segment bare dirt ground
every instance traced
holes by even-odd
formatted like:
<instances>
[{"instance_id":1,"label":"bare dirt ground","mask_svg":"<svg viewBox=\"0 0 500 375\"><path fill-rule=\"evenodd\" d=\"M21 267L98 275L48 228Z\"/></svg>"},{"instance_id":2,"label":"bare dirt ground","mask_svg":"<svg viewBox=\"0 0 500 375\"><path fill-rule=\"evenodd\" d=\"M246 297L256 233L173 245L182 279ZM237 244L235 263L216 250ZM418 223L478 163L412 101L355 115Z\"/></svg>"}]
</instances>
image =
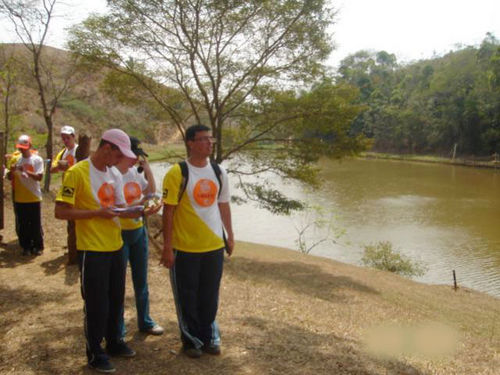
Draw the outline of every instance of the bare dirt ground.
<instances>
[{"instance_id":1,"label":"bare dirt ground","mask_svg":"<svg viewBox=\"0 0 500 375\"><path fill-rule=\"evenodd\" d=\"M226 261L220 299L219 321L223 343L223 354L218 357L205 356L194 360L179 354L180 345L177 325L167 270L159 266L157 253L151 248L149 284L152 317L165 328L165 334L159 337L147 336L137 331L130 274L127 279L126 304L127 339L137 352L135 359L114 359L118 374L496 374L500 366L500 299L462 289L455 292L448 286L433 286L418 284L391 274L348 265L283 249L238 242L234 256ZM1 232L3 239L0 250L0 374L83 374L92 373L86 366L82 321L83 317L77 266L66 266L66 224L53 218L53 196L45 196L43 210L46 250L40 257L23 257L15 236L12 209L7 196L5 211L6 228Z\"/></svg>"}]
</instances>

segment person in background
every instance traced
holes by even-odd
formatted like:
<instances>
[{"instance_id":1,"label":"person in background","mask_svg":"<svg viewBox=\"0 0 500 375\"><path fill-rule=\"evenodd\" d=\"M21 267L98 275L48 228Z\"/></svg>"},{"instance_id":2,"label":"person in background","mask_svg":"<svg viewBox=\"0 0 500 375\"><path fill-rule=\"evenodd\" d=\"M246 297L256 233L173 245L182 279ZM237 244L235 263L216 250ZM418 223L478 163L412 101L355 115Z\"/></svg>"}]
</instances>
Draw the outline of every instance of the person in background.
<instances>
[{"instance_id":1,"label":"person in background","mask_svg":"<svg viewBox=\"0 0 500 375\"><path fill-rule=\"evenodd\" d=\"M16 231L18 235L19 243L23 250L23 255L41 255L44 249L43 234L41 219L41 207L42 195L40 183L43 177L44 169L44 161L40 156L32 152L32 143L31 138L27 135L21 135L18 140L16 146L20 154L9 162L10 168L7 174L7 178L12 180L14 208L16 220Z\"/></svg>"},{"instance_id":2,"label":"person in background","mask_svg":"<svg viewBox=\"0 0 500 375\"><path fill-rule=\"evenodd\" d=\"M139 217L143 212L122 212L119 208L125 206L121 176L111 167L117 164L123 157L136 158L130 147L130 140L127 134L119 129L110 129L103 133L98 148L89 158L79 162L65 172L63 182L56 198L55 217L62 220L76 220L76 234L82 296L84 301L84 329L86 340L86 350L89 368L102 372L114 372L115 369L108 356L134 357L136 353L121 339L120 322L124 300L126 271L123 260L121 229L118 217ZM101 346L102 338L106 338L106 351Z\"/></svg>"},{"instance_id":3,"label":"person in background","mask_svg":"<svg viewBox=\"0 0 500 375\"><path fill-rule=\"evenodd\" d=\"M60 134L64 146L61 151L57 154L52 163L50 171L53 173L64 172L76 163L76 151L78 147L76 140L75 130L72 126L66 125L61 128ZM68 264L77 264L77 255L73 245L70 242L75 235L75 222L70 219L67 223L67 232Z\"/></svg>"},{"instance_id":4,"label":"person in background","mask_svg":"<svg viewBox=\"0 0 500 375\"><path fill-rule=\"evenodd\" d=\"M123 259L125 267L130 263L135 296L138 329L142 332L153 335L161 335L165 331L162 327L154 322L149 313L149 294L147 278L148 272L148 235L142 217L134 219L120 219L122 231L123 247ZM155 179L146 158L148 155L139 147L140 141L134 137L130 137L132 151L136 154L136 158L123 158L116 166L122 176L122 181L124 196L128 206L139 205L145 202L146 197L154 195L156 191ZM124 319L122 310L120 322L121 337L125 337L126 331ZM160 211L161 203L149 210L145 211L146 216ZM135 166L138 161L139 167Z\"/></svg>"},{"instance_id":5,"label":"person in background","mask_svg":"<svg viewBox=\"0 0 500 375\"><path fill-rule=\"evenodd\" d=\"M66 125L62 127L60 132L62 141L64 145L63 149L57 154L52 163L51 168L51 173L64 172L76 163L76 152L78 145L76 142L75 130L72 126Z\"/></svg>"},{"instance_id":6,"label":"person in background","mask_svg":"<svg viewBox=\"0 0 500 375\"><path fill-rule=\"evenodd\" d=\"M216 355L221 354L219 329L216 320L219 291L223 268L224 248L231 256L234 244L229 201L230 197L227 174L223 168L210 162L209 157L212 153L214 140L208 127L201 125L195 125L188 128L185 134L189 157L186 161L187 169L187 182L185 190L181 190L181 184L184 178L180 164L174 165L165 175L163 183L163 199L164 203L163 220L164 247L160 263L169 269L184 353L191 358L201 357L203 351L209 354ZM228 234L225 242L224 229Z\"/></svg>"}]
</instances>

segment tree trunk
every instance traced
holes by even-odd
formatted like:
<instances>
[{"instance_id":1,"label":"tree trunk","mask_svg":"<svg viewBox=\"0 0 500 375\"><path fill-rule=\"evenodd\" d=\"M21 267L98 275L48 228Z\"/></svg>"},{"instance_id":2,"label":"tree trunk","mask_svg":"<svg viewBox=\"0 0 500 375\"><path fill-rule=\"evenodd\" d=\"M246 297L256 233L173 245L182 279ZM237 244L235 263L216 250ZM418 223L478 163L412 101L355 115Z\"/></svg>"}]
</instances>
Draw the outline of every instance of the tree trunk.
<instances>
[{"instance_id":1,"label":"tree trunk","mask_svg":"<svg viewBox=\"0 0 500 375\"><path fill-rule=\"evenodd\" d=\"M4 179L0 177L0 230L4 230ZM3 178L4 174L5 155L4 140L4 133L0 131L0 174ZM2 240L2 236L0 234L0 241Z\"/></svg>"},{"instance_id":2,"label":"tree trunk","mask_svg":"<svg viewBox=\"0 0 500 375\"><path fill-rule=\"evenodd\" d=\"M48 192L50 188L51 174L50 169L50 165L52 161L53 155L53 148L52 144L53 140L52 138L53 130L53 125L52 118L50 115L46 115L48 116L45 116L45 120L47 128L48 135L47 138L47 142L45 146L46 150L47 157L47 160L49 160L45 178L44 189L45 192Z\"/></svg>"}]
</instances>

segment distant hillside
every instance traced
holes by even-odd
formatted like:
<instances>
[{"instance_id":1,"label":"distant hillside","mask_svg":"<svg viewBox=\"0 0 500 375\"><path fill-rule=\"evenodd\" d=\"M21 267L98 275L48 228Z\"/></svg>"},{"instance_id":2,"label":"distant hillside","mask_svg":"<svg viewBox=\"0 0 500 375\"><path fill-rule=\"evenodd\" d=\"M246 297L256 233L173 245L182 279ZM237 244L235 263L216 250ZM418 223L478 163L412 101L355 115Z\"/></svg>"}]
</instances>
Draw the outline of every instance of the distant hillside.
<instances>
[{"instance_id":1,"label":"distant hillside","mask_svg":"<svg viewBox=\"0 0 500 375\"><path fill-rule=\"evenodd\" d=\"M60 99L54 118L55 130L54 134L55 150L61 145L58 135L60 127L67 123L75 127L79 134L86 134L96 139L104 129L115 127L120 128L148 143L157 144L176 138L176 131L174 126L170 125L166 116L156 109L151 108L138 98L133 102L122 103L112 94L104 88L104 83L109 70L86 66L81 68L74 80L73 84ZM30 73L30 55L28 51L23 45L9 44L0 44L0 95L1 99L0 110L2 121L0 129L5 130L4 113L5 90L7 82L7 73L11 73L12 81L12 86L10 98L10 112L14 115L11 119L8 150L13 147L16 137L23 132L32 135L36 147L42 150L46 142L46 128L40 107L36 83ZM50 47L44 48L46 66L61 67L67 67L70 63L70 54L65 51Z\"/></svg>"}]
</instances>

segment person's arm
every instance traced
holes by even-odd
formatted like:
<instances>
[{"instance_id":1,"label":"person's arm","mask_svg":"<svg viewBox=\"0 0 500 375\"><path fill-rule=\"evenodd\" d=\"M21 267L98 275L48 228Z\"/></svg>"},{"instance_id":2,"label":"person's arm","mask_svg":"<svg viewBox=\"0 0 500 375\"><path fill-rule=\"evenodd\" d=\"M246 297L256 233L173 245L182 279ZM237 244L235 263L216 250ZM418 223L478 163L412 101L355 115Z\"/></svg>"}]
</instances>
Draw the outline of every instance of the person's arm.
<instances>
[{"instance_id":1,"label":"person's arm","mask_svg":"<svg viewBox=\"0 0 500 375\"><path fill-rule=\"evenodd\" d=\"M143 195L146 196L153 194L156 192L156 185L153 173L147 160L143 159L139 161L139 165L143 168L144 175L146 180L148 184L147 184L146 188L143 189Z\"/></svg>"},{"instance_id":2,"label":"person's arm","mask_svg":"<svg viewBox=\"0 0 500 375\"><path fill-rule=\"evenodd\" d=\"M110 208L102 208L94 210L82 209L76 208L71 204L60 201L56 201L55 208L55 218L63 220L75 220L90 219L98 217L105 218L112 218L119 215Z\"/></svg>"},{"instance_id":3,"label":"person's arm","mask_svg":"<svg viewBox=\"0 0 500 375\"><path fill-rule=\"evenodd\" d=\"M226 250L229 256L231 256L234 248L234 237L233 232L230 206L229 202L218 203L219 209L224 227L227 233L227 246Z\"/></svg>"},{"instance_id":4,"label":"person's arm","mask_svg":"<svg viewBox=\"0 0 500 375\"><path fill-rule=\"evenodd\" d=\"M59 163L59 162L61 158L61 152L59 152L56 156L52 163L51 164L50 172L53 173L55 173L60 172Z\"/></svg>"},{"instance_id":5,"label":"person's arm","mask_svg":"<svg viewBox=\"0 0 500 375\"><path fill-rule=\"evenodd\" d=\"M29 178L31 178L36 181L41 181L43 177L43 173L37 173L29 171L28 172L27 170L23 172L26 173Z\"/></svg>"},{"instance_id":6,"label":"person's arm","mask_svg":"<svg viewBox=\"0 0 500 375\"><path fill-rule=\"evenodd\" d=\"M163 250L161 258L160 263L161 264L170 269L173 267L175 259L173 252L172 240L173 226L173 219L174 213L176 206L167 204L165 204L163 211Z\"/></svg>"},{"instance_id":7,"label":"person's arm","mask_svg":"<svg viewBox=\"0 0 500 375\"><path fill-rule=\"evenodd\" d=\"M56 173L59 172L59 165L57 164L53 164L55 163L51 164L50 172L52 173Z\"/></svg>"}]
</instances>

